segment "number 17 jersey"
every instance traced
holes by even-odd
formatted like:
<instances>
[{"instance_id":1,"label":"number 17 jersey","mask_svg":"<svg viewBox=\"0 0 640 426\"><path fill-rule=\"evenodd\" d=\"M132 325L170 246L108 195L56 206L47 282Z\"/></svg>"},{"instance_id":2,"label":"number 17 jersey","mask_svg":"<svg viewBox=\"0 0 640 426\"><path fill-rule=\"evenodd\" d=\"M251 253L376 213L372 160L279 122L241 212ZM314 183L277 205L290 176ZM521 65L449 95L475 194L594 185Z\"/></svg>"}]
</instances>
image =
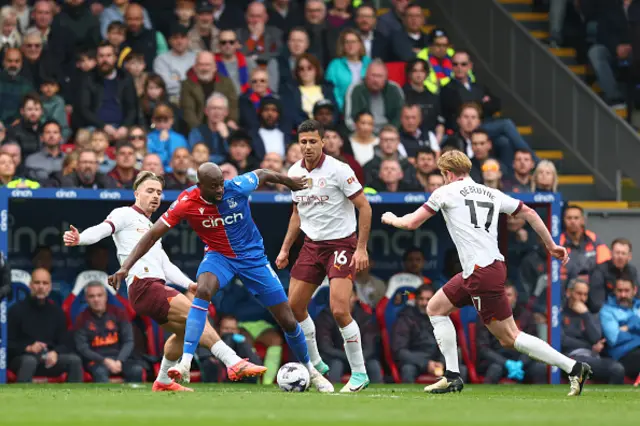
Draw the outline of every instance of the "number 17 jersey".
<instances>
[{"instance_id":1,"label":"number 17 jersey","mask_svg":"<svg viewBox=\"0 0 640 426\"><path fill-rule=\"evenodd\" d=\"M448 230L458 252L463 270L463 278L468 278L473 272L476 267L485 267L497 260L504 261L504 256L499 252L497 229L499 214L503 213L514 215L518 213L522 207L523 203L499 191L474 182L472 178L468 177L443 186L434 191L423 207L433 213L442 211Z\"/></svg>"}]
</instances>

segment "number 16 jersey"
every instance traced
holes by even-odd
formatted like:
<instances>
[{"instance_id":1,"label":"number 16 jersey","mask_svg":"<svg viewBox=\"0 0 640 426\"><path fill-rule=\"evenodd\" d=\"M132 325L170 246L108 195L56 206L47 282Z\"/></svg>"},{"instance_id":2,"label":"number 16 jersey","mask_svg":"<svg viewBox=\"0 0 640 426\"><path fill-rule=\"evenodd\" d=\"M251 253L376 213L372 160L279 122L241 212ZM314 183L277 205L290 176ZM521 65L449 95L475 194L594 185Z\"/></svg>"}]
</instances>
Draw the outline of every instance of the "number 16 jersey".
<instances>
[{"instance_id":1,"label":"number 16 jersey","mask_svg":"<svg viewBox=\"0 0 640 426\"><path fill-rule=\"evenodd\" d=\"M473 272L476 267L485 267L497 260L505 261L498 247L497 229L499 214L504 213L514 215L518 213L522 207L523 203L499 191L474 182L472 178L468 177L441 187L434 191L423 207L433 213L442 211L448 230L458 252L463 270L463 278L468 278Z\"/></svg>"}]
</instances>

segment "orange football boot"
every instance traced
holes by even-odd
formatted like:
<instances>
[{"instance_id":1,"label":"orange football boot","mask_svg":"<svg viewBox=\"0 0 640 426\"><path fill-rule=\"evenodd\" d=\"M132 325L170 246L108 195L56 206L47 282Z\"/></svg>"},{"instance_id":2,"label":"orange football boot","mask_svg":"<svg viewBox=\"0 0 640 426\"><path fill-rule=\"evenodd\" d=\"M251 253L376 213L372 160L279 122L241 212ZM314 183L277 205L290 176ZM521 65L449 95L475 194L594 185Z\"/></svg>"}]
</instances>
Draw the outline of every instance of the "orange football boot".
<instances>
[{"instance_id":1,"label":"orange football boot","mask_svg":"<svg viewBox=\"0 0 640 426\"><path fill-rule=\"evenodd\" d=\"M267 367L256 365L250 362L245 358L234 365L227 368L227 372L228 378L232 381L237 381L247 377L254 377L261 376L267 371Z\"/></svg>"},{"instance_id":2,"label":"orange football boot","mask_svg":"<svg viewBox=\"0 0 640 426\"><path fill-rule=\"evenodd\" d=\"M153 392L193 392L193 389L183 386L173 381L169 384L165 384L157 381L154 381L152 389Z\"/></svg>"}]
</instances>

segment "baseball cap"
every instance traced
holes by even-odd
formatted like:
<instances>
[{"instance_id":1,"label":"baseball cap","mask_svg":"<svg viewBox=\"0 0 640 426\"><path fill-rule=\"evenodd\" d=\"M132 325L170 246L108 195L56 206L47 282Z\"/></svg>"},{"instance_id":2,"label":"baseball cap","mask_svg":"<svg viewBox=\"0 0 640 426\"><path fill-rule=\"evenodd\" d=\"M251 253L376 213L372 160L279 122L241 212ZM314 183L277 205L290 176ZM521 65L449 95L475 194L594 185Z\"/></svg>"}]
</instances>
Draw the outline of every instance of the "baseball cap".
<instances>
[{"instance_id":1,"label":"baseball cap","mask_svg":"<svg viewBox=\"0 0 640 426\"><path fill-rule=\"evenodd\" d=\"M267 106L269 105L273 105L280 111L282 110L282 106L280 100L277 98L273 96L265 96L260 100L259 109L261 110Z\"/></svg>"},{"instance_id":2,"label":"baseball cap","mask_svg":"<svg viewBox=\"0 0 640 426\"><path fill-rule=\"evenodd\" d=\"M431 32L430 36L430 40L432 44L434 42L436 38L443 37L447 37L448 39L448 36L446 32L443 28L436 28Z\"/></svg>"},{"instance_id":3,"label":"baseball cap","mask_svg":"<svg viewBox=\"0 0 640 426\"><path fill-rule=\"evenodd\" d=\"M196 5L196 13L209 13L213 12L213 5L207 0L200 0Z\"/></svg>"},{"instance_id":4,"label":"baseball cap","mask_svg":"<svg viewBox=\"0 0 640 426\"><path fill-rule=\"evenodd\" d=\"M187 36L189 29L181 24L175 23L171 25L170 30L170 37L177 35Z\"/></svg>"},{"instance_id":5,"label":"baseball cap","mask_svg":"<svg viewBox=\"0 0 640 426\"><path fill-rule=\"evenodd\" d=\"M327 99L323 99L317 102L316 102L313 108L313 112L314 116L317 112L317 111L323 108L327 108L331 109L332 112L335 112L335 106L333 102Z\"/></svg>"}]
</instances>

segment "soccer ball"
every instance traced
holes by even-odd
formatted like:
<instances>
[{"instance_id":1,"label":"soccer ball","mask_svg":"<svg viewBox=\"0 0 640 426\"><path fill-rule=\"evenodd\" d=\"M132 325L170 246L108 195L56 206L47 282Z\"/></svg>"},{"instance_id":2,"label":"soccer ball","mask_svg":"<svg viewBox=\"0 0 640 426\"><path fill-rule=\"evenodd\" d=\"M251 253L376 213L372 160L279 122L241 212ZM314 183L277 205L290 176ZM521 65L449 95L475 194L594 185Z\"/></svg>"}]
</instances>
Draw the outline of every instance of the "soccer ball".
<instances>
[{"instance_id":1,"label":"soccer ball","mask_svg":"<svg viewBox=\"0 0 640 426\"><path fill-rule=\"evenodd\" d=\"M291 362L283 365L279 370L277 376L277 383L281 390L287 392L303 392L308 389L310 382L310 376L308 371L302 364Z\"/></svg>"}]
</instances>

